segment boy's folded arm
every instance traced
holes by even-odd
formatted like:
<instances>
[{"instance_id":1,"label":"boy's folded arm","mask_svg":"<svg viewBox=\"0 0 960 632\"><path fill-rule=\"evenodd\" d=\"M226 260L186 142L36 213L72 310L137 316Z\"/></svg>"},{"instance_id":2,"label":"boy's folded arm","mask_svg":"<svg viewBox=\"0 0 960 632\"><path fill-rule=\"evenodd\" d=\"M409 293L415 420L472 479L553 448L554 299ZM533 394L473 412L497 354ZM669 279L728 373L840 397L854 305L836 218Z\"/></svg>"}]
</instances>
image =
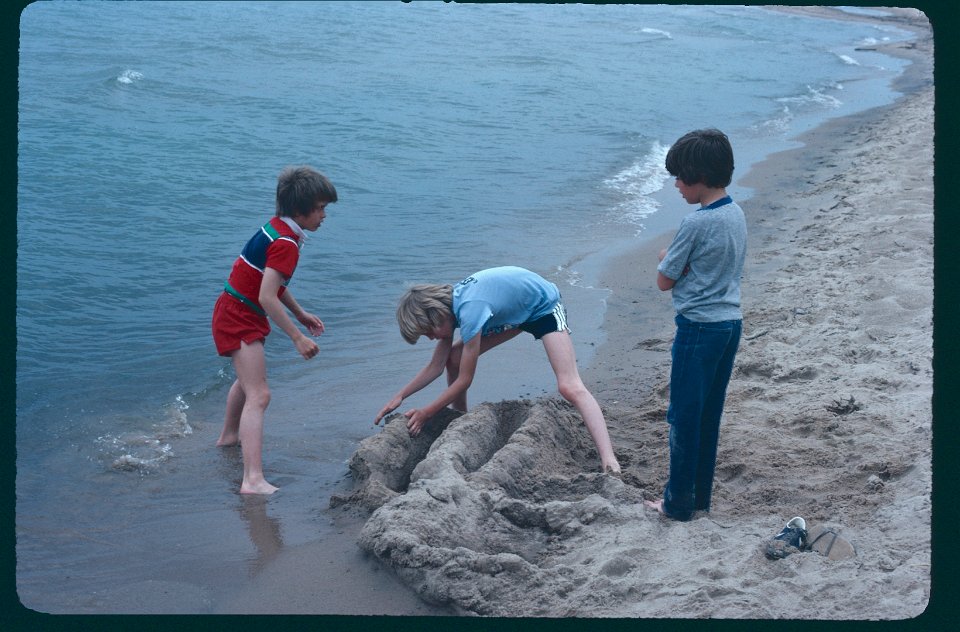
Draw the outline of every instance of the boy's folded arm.
<instances>
[{"instance_id":1,"label":"boy's folded arm","mask_svg":"<svg viewBox=\"0 0 960 632\"><path fill-rule=\"evenodd\" d=\"M672 289L677 281L673 279L658 271L657 276L657 284L658 288L662 291L666 291Z\"/></svg>"}]
</instances>

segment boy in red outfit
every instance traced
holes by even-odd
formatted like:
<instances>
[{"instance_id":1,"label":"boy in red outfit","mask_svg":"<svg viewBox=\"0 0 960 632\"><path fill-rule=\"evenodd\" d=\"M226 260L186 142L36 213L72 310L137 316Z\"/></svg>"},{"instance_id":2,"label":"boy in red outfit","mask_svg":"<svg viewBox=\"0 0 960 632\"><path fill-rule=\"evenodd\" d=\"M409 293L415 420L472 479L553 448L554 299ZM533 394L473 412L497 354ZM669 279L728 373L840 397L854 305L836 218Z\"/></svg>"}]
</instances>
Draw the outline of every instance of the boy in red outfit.
<instances>
[{"instance_id":1,"label":"boy in red outfit","mask_svg":"<svg viewBox=\"0 0 960 632\"><path fill-rule=\"evenodd\" d=\"M337 191L326 177L308 166L284 169L278 179L276 198L276 215L249 240L236 261L214 308L212 323L213 336L219 355L231 357L237 377L228 394L223 428L217 446L241 445L243 461L242 493L270 494L279 489L265 480L262 467L262 439L264 414L271 398L266 378L264 342L271 329L268 317L290 337L299 353L307 360L319 353L318 345L300 331L285 311L284 306L314 337L324 332L322 321L299 306L287 286L297 265L306 230L315 232L326 217L325 209L328 204L337 201Z\"/></svg>"}]
</instances>

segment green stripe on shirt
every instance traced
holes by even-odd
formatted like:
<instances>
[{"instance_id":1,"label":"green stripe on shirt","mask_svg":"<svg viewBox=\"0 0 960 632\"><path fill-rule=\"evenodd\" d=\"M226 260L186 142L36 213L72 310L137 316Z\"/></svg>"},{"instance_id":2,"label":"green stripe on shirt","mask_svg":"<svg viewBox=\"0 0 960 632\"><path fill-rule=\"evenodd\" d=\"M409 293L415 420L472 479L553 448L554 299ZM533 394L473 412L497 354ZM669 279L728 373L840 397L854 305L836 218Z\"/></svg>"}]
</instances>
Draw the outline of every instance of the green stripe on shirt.
<instances>
[{"instance_id":1,"label":"green stripe on shirt","mask_svg":"<svg viewBox=\"0 0 960 632\"><path fill-rule=\"evenodd\" d=\"M224 291L236 298L260 315L266 316L265 311L258 305L247 297L243 295L230 285L229 281L226 281L224 287Z\"/></svg>"}]
</instances>

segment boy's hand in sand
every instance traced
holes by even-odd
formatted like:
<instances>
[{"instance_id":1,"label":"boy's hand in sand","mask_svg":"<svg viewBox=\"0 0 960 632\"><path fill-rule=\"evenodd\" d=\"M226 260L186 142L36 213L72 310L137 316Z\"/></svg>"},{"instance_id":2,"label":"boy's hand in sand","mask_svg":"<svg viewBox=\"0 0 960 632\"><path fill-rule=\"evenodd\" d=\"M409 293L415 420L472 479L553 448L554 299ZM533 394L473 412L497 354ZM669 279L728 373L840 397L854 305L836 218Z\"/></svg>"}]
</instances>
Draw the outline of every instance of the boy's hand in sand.
<instances>
[{"instance_id":1,"label":"boy's hand in sand","mask_svg":"<svg viewBox=\"0 0 960 632\"><path fill-rule=\"evenodd\" d=\"M423 427L430 417L423 409L412 409L403 414L408 419L407 426L410 435L415 437L419 434Z\"/></svg>"},{"instance_id":2,"label":"boy's hand in sand","mask_svg":"<svg viewBox=\"0 0 960 632\"><path fill-rule=\"evenodd\" d=\"M374 424L378 425L382 418L400 406L404 399L398 395L392 398L380 411L375 418Z\"/></svg>"}]
</instances>

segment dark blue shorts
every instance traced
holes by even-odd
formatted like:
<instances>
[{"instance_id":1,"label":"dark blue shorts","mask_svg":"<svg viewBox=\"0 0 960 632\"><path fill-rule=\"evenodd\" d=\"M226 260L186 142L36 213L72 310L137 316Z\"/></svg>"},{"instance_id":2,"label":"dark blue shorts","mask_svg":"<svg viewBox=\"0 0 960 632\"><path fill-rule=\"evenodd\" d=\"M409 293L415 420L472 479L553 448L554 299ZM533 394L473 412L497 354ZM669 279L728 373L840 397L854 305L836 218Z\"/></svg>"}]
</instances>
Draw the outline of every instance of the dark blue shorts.
<instances>
[{"instance_id":1,"label":"dark blue shorts","mask_svg":"<svg viewBox=\"0 0 960 632\"><path fill-rule=\"evenodd\" d=\"M564 331L568 331L565 310L562 303L558 302L551 313L532 321L519 325L519 329L532 334L535 339L539 340L545 335L549 333Z\"/></svg>"}]
</instances>

